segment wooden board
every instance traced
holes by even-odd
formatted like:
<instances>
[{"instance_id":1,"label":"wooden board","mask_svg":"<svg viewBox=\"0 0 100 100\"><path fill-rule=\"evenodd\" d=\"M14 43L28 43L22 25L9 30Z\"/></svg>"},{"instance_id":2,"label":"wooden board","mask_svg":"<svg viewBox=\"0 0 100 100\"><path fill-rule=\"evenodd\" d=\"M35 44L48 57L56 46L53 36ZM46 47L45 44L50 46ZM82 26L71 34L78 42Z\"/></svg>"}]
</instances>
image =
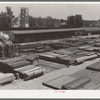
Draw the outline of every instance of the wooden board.
<instances>
[{"instance_id":1,"label":"wooden board","mask_svg":"<svg viewBox=\"0 0 100 100\"><path fill-rule=\"evenodd\" d=\"M88 69L96 71L100 71L100 62L96 62L96 63L86 67L86 69Z\"/></svg>"},{"instance_id":2,"label":"wooden board","mask_svg":"<svg viewBox=\"0 0 100 100\"><path fill-rule=\"evenodd\" d=\"M44 82L43 81L43 85L56 89L61 89L62 85L64 85L65 82L69 82L75 79L71 77L66 75L65 77L65 75L61 75L61 76L55 78L51 80Z\"/></svg>"}]
</instances>

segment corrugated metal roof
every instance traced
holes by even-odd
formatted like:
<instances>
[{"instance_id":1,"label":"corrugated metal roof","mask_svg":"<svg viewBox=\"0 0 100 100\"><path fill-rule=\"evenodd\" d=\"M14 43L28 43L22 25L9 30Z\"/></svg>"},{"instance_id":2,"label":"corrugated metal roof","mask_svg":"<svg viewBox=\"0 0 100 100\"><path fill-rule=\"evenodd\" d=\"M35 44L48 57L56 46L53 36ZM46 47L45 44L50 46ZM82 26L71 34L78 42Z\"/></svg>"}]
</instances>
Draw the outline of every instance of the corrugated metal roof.
<instances>
[{"instance_id":1,"label":"corrugated metal roof","mask_svg":"<svg viewBox=\"0 0 100 100\"><path fill-rule=\"evenodd\" d=\"M90 32L99 31L100 31L100 28L96 27L85 27L83 28L76 28L62 29L50 29L36 30L29 30L15 31L10 31L13 32L15 34L30 34L41 33L45 33L58 32L62 32L75 31L82 31L82 30Z\"/></svg>"}]
</instances>

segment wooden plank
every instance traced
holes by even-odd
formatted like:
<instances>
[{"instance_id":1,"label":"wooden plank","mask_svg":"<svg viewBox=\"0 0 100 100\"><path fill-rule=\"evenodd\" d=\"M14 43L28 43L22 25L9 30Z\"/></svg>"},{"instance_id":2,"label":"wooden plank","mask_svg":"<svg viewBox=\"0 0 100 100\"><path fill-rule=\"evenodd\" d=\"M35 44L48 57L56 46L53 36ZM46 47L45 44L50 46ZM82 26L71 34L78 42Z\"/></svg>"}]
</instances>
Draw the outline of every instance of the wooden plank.
<instances>
[{"instance_id":1,"label":"wooden plank","mask_svg":"<svg viewBox=\"0 0 100 100\"><path fill-rule=\"evenodd\" d=\"M28 65L20 68L15 69L15 71L17 71L22 72L36 67L37 66L32 65Z\"/></svg>"},{"instance_id":2,"label":"wooden plank","mask_svg":"<svg viewBox=\"0 0 100 100\"><path fill-rule=\"evenodd\" d=\"M64 76L67 78L55 84L53 84L53 86L59 89L62 89L62 86L67 83L72 82L75 78L67 76L68 77Z\"/></svg>"},{"instance_id":3,"label":"wooden plank","mask_svg":"<svg viewBox=\"0 0 100 100\"><path fill-rule=\"evenodd\" d=\"M48 67L55 69L60 69L68 66L66 65L60 64L52 62L41 60L39 60L39 65L45 66Z\"/></svg>"},{"instance_id":4,"label":"wooden plank","mask_svg":"<svg viewBox=\"0 0 100 100\"><path fill-rule=\"evenodd\" d=\"M94 90L95 89L97 85L95 83L91 82L87 84L82 87L86 90Z\"/></svg>"},{"instance_id":5,"label":"wooden plank","mask_svg":"<svg viewBox=\"0 0 100 100\"><path fill-rule=\"evenodd\" d=\"M1 78L0 76L0 84L2 84L13 81L15 78L13 74L4 74L4 76L3 74Z\"/></svg>"},{"instance_id":6,"label":"wooden plank","mask_svg":"<svg viewBox=\"0 0 100 100\"><path fill-rule=\"evenodd\" d=\"M88 69L96 71L100 71L100 62L96 62L96 63L86 67L86 69Z\"/></svg>"},{"instance_id":7,"label":"wooden plank","mask_svg":"<svg viewBox=\"0 0 100 100\"><path fill-rule=\"evenodd\" d=\"M68 82L73 81L71 80L75 79L69 76L61 75L63 76L60 76L58 77L43 83L44 85L57 89L61 89L61 88L65 81Z\"/></svg>"}]
</instances>

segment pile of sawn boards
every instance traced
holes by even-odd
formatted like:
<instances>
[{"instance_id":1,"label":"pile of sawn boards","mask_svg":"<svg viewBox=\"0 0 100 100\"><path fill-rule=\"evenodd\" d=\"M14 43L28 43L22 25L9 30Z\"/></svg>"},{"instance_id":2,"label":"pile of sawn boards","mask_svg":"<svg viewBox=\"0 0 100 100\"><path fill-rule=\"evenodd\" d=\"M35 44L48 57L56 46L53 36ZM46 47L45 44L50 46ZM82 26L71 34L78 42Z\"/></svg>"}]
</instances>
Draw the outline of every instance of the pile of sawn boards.
<instances>
[{"instance_id":1,"label":"pile of sawn boards","mask_svg":"<svg viewBox=\"0 0 100 100\"><path fill-rule=\"evenodd\" d=\"M37 53L44 52L52 50L53 49L49 46L41 43L37 43L32 42L28 43L21 43L20 46L20 51L32 51Z\"/></svg>"},{"instance_id":2,"label":"pile of sawn boards","mask_svg":"<svg viewBox=\"0 0 100 100\"><path fill-rule=\"evenodd\" d=\"M48 53L40 54L39 57L40 59L52 62L54 62L62 64L68 65L73 63L73 60L70 56L66 55L62 55L54 53L50 53L52 52Z\"/></svg>"},{"instance_id":3,"label":"pile of sawn boards","mask_svg":"<svg viewBox=\"0 0 100 100\"><path fill-rule=\"evenodd\" d=\"M43 68L39 66L29 65L27 66L26 66L19 68L15 69L16 72L18 72L20 77L25 79L26 80L37 77L41 75L43 75Z\"/></svg>"},{"instance_id":4,"label":"pile of sawn boards","mask_svg":"<svg viewBox=\"0 0 100 100\"><path fill-rule=\"evenodd\" d=\"M15 75L11 73L3 74L5 73L0 73L0 85L1 85L12 82L15 78L14 76Z\"/></svg>"},{"instance_id":5,"label":"pile of sawn boards","mask_svg":"<svg viewBox=\"0 0 100 100\"><path fill-rule=\"evenodd\" d=\"M22 78L27 78L28 79L29 78L40 74L44 72L43 71L41 67L35 66L32 65L32 61L28 60L25 56L21 56L19 57L11 58L3 60L0 61L0 71L6 73L13 73L17 78L16 73L17 75L19 72L19 77ZM24 71L25 69L25 73ZM34 73L36 74L33 74Z\"/></svg>"},{"instance_id":6,"label":"pile of sawn boards","mask_svg":"<svg viewBox=\"0 0 100 100\"><path fill-rule=\"evenodd\" d=\"M100 90L100 62L98 62L89 66L85 69L78 71L70 75L64 75L66 74L61 75L57 75L52 78L51 77L53 76L51 76L46 80L43 81L43 85L47 86L54 89L63 89L70 90L68 89L73 90L79 90L77 89L84 90L82 89L87 90L92 90L97 89L99 88Z\"/></svg>"},{"instance_id":7,"label":"pile of sawn boards","mask_svg":"<svg viewBox=\"0 0 100 100\"><path fill-rule=\"evenodd\" d=\"M96 54L94 53L96 52L90 52L82 50L77 50L73 52L69 51L65 49L61 49L63 50L57 50L53 52L49 52L45 53L39 55L39 58L43 60L57 63L62 64L68 65L81 63L85 61L94 59L100 57ZM81 48L83 48L82 46Z\"/></svg>"}]
</instances>

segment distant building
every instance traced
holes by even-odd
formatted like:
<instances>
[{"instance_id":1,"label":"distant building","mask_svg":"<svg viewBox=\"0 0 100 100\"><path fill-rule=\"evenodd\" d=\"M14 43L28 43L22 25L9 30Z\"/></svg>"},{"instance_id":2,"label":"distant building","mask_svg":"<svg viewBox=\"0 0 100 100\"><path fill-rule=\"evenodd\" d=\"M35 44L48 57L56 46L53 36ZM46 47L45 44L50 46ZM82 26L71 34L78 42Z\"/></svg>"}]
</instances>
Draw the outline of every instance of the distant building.
<instances>
[{"instance_id":1,"label":"distant building","mask_svg":"<svg viewBox=\"0 0 100 100\"><path fill-rule=\"evenodd\" d=\"M29 9L24 7L21 8L20 21L20 27L24 27L22 28L26 27L29 27Z\"/></svg>"}]
</instances>

